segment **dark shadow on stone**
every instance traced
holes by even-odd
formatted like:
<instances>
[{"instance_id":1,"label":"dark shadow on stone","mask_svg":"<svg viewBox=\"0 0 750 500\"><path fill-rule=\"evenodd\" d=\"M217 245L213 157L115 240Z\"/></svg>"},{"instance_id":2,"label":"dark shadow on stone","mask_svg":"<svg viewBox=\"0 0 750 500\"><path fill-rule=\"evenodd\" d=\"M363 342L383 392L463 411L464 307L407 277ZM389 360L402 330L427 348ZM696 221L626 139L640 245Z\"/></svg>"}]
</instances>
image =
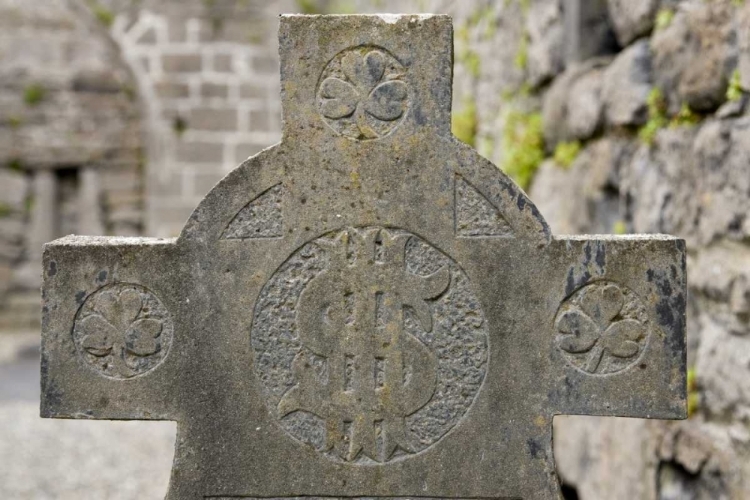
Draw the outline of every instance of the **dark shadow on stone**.
<instances>
[{"instance_id":1,"label":"dark shadow on stone","mask_svg":"<svg viewBox=\"0 0 750 500\"><path fill-rule=\"evenodd\" d=\"M561 488L562 496L564 500L579 500L579 496L577 490L574 486L566 484L561 484Z\"/></svg>"}]
</instances>

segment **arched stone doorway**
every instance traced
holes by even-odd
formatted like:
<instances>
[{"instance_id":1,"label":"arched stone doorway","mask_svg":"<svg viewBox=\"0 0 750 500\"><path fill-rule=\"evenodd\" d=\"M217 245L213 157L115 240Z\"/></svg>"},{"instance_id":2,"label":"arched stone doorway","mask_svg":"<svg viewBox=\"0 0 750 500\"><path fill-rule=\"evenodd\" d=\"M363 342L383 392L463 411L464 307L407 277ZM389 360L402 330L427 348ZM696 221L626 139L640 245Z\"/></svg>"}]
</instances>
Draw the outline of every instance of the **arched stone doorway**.
<instances>
[{"instance_id":1,"label":"arched stone doorway","mask_svg":"<svg viewBox=\"0 0 750 500\"><path fill-rule=\"evenodd\" d=\"M141 233L143 224L142 124L138 93L134 79L95 13L65 0L34 2L2 0L0 4L1 45L0 56L0 227L0 330L36 328L38 321L41 252L45 242L70 233L95 235L100 234L136 235Z\"/></svg>"}]
</instances>

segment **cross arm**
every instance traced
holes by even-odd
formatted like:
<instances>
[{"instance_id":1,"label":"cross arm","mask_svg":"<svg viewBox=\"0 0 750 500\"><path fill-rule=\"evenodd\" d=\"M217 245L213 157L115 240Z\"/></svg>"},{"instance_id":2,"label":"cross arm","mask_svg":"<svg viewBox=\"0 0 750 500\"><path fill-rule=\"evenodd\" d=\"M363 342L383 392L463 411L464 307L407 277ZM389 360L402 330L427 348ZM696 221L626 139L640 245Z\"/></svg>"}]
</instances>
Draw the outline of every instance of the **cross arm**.
<instances>
[{"instance_id":1,"label":"cross arm","mask_svg":"<svg viewBox=\"0 0 750 500\"><path fill-rule=\"evenodd\" d=\"M177 250L173 239L119 238L68 236L45 245L43 263L42 316L41 417L57 418L126 419L172 419L177 395L171 389L178 372L169 355L182 328L176 319L177 299L180 295L178 272L166 273L163 269L174 269L166 263L174 261Z\"/></svg>"},{"instance_id":2,"label":"cross arm","mask_svg":"<svg viewBox=\"0 0 750 500\"><path fill-rule=\"evenodd\" d=\"M686 342L685 331L686 283L685 244L683 240L659 235L641 236L564 237L553 240L550 249L558 269L565 273L556 292L561 298L549 324L552 343L552 374L548 396L550 405L556 413L674 419L686 418Z\"/></svg>"}]
</instances>

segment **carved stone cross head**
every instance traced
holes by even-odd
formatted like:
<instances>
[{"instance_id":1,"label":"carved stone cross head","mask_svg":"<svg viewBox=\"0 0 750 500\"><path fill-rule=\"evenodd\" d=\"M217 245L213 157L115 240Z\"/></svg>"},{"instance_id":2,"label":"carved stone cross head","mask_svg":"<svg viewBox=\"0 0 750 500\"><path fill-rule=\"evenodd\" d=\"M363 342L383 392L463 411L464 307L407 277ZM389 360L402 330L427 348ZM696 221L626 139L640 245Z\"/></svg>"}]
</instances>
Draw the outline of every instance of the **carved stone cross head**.
<instances>
[{"instance_id":1,"label":"carved stone cross head","mask_svg":"<svg viewBox=\"0 0 750 500\"><path fill-rule=\"evenodd\" d=\"M553 416L563 414L674 418L686 417L685 242L668 236L554 236L532 202L506 175L450 134L452 28L449 16L282 16L280 38L284 141L247 160L217 185L199 205L177 239L66 237L46 245L44 259L42 389L41 416L59 418L177 420L178 434L168 499L429 498L452 499L506 498L534 500L560 498L551 445Z\"/></svg>"}]
</instances>

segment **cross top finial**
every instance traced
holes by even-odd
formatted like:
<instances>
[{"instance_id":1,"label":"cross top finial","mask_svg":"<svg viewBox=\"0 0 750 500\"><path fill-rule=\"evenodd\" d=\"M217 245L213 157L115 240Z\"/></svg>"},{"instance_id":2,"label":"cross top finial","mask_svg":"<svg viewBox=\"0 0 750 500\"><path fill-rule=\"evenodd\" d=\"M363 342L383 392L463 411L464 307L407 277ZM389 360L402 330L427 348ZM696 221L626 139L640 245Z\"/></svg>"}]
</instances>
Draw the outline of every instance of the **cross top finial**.
<instances>
[{"instance_id":1,"label":"cross top finial","mask_svg":"<svg viewBox=\"0 0 750 500\"><path fill-rule=\"evenodd\" d=\"M280 47L282 99L285 137L324 133L359 141L377 140L396 133L409 133L420 127L429 127L441 134L449 134L452 75L452 24L449 15L402 15L383 14L354 16L318 16L282 15L279 36Z\"/></svg>"}]
</instances>

